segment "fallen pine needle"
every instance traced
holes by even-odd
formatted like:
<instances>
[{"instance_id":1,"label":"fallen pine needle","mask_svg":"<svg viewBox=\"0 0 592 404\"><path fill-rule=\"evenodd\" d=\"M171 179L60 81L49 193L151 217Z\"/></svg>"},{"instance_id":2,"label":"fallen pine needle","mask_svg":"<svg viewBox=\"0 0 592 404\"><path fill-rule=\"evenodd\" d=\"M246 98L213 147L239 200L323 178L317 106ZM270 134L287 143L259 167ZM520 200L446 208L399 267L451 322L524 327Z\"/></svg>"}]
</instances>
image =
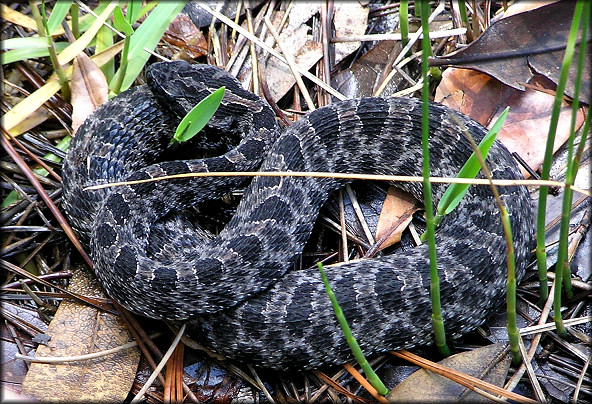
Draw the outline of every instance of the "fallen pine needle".
<instances>
[{"instance_id":1,"label":"fallen pine needle","mask_svg":"<svg viewBox=\"0 0 592 404\"><path fill-rule=\"evenodd\" d=\"M359 373L355 367L348 363L345 363L343 366L375 399L382 403L387 403L389 402L384 396L380 395L376 389Z\"/></svg>"},{"instance_id":2,"label":"fallen pine needle","mask_svg":"<svg viewBox=\"0 0 592 404\"><path fill-rule=\"evenodd\" d=\"M391 351L390 353L396 356L407 360L423 368L448 378L474 391L476 387L483 390L514 400L521 403L538 403L538 401L520 395L479 379L423 358L410 352L402 350L403 351Z\"/></svg>"},{"instance_id":3,"label":"fallen pine needle","mask_svg":"<svg viewBox=\"0 0 592 404\"><path fill-rule=\"evenodd\" d=\"M255 171L247 171L243 172L210 172L186 173L139 180L106 183L94 185L84 188L85 191L102 189L111 187L142 184L157 181L187 178L228 176L261 177L306 177L329 178L359 180L391 181L412 182L423 182L423 177L419 176L386 175L372 174L346 173L317 172L283 171L264 172ZM548 180L516 180L494 179L490 181L486 179L454 178L448 177L429 177L429 181L435 183L457 183L462 184L485 185L509 186L524 185L565 187L566 186L563 182ZM586 190L575 187L570 187L574 191L592 197L592 191Z\"/></svg>"}]
</instances>

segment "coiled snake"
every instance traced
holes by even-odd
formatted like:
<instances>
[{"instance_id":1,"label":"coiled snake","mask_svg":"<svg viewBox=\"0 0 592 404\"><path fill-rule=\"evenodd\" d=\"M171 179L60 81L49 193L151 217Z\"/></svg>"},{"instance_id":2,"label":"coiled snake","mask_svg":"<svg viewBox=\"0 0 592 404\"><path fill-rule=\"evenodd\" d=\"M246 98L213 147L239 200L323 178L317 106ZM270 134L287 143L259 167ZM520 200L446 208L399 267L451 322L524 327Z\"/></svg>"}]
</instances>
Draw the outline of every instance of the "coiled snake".
<instances>
[{"instance_id":1,"label":"coiled snake","mask_svg":"<svg viewBox=\"0 0 592 404\"><path fill-rule=\"evenodd\" d=\"M217 171L315 171L411 175L421 175L421 102L411 98L369 98L337 102L312 112L281 133L269 106L222 70L211 66L171 62L152 64L147 72L147 84L130 89L101 106L80 128L73 140L63 166L64 207L74 228L89 247L98 278L111 297L138 314L158 319L187 320L193 337L218 354L270 368L307 368L345 362L352 358L316 268L294 271L294 262L300 255L323 203L345 180L303 177L257 177L252 180L229 224L214 238L207 237L186 218L183 210L200 202L221 197L245 181L240 177L187 178L85 191L86 186L115 181L141 179L188 172ZM352 330L365 355L432 342L432 333L427 246L421 245L409 252L326 267L327 275ZM437 252L440 271L442 307L446 329L453 337L479 326L503 299L506 279L506 248L497 207L488 186L471 186L460 205L442 221L437 231ZM436 103L430 105L430 151L432 176L455 176L472 151L450 114L456 114L477 142L485 133L481 125ZM185 150L168 150L168 143L180 118L202 98L224 84L227 92L204 137L214 143L205 158L177 160L172 155ZM532 238L532 214L529 194L523 186L500 187L501 196L511 216L518 277L523 275ZM486 159L495 178L518 179L521 175L507 150L496 141ZM422 199L420 183L395 184ZM445 185L432 185L436 203L445 189Z\"/></svg>"}]
</instances>

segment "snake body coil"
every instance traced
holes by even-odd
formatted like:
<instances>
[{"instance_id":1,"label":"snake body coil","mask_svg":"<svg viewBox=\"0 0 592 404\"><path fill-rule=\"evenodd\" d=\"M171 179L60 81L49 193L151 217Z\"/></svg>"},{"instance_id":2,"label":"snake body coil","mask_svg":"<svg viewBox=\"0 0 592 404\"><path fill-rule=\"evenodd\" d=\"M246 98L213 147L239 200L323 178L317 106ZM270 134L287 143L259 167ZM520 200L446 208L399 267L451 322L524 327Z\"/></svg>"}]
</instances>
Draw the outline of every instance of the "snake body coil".
<instances>
[{"instance_id":1,"label":"snake body coil","mask_svg":"<svg viewBox=\"0 0 592 404\"><path fill-rule=\"evenodd\" d=\"M192 336L218 354L271 368L307 368L348 361L351 355L316 269L293 271L293 266L309 236L321 205L346 181L324 178L256 177L251 182L229 224L214 238L204 237L184 215L183 210L202 201L222 196L244 181L239 177L186 178L89 191L82 188L104 182L141 179L188 172L261 170L266 171L320 171L354 173L421 175L421 103L411 98L370 98L337 102L313 112L280 133L270 107L219 68L182 62L152 64L147 73L147 84L126 91L99 108L84 124L74 138L63 166L64 204L74 229L89 246L98 278L110 296L129 309L147 317L188 321ZM427 245L422 245L409 252L326 267L327 275L353 332L366 355L433 342L432 332ZM442 307L446 329L453 337L480 326L504 298L506 278L506 249L499 213L488 186L471 186L460 205L437 228L437 252L440 271ZM438 104L430 104L430 152L432 176L455 176L471 153L470 145L450 115L455 113L478 142L486 132L479 124ZM210 123L211 157L167 161L167 146L178 121L194 104L224 84L227 90L222 105ZM511 216L518 277L523 275L532 238L532 214L529 194L523 187L500 187L501 196ZM518 179L521 175L507 150L496 141L486 159L495 178ZM421 198L421 184L395 184ZM445 185L432 185L436 203L445 189ZM226 146L219 138L239 146Z\"/></svg>"}]
</instances>

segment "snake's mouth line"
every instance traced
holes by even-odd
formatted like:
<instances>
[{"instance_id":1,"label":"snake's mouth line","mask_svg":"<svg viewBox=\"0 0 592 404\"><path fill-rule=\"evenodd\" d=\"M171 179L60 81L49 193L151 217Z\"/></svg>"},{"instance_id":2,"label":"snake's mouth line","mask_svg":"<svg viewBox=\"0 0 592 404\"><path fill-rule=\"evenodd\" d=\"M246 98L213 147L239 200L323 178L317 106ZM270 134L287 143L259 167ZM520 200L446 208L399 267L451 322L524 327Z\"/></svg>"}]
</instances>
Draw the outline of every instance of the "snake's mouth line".
<instances>
[{"instance_id":1,"label":"snake's mouth line","mask_svg":"<svg viewBox=\"0 0 592 404\"><path fill-rule=\"evenodd\" d=\"M128 185L134 185L164 180L200 177L235 176L254 177L258 176L263 177L306 177L329 178L359 180L389 181L402 182L423 182L424 178L420 176L409 176L370 174L348 173L318 172L280 171L269 172L251 171L237 172L210 172L188 173L172 175L168 175L147 179L105 183L86 187L82 190L88 191ZM525 180L481 179L441 177L429 177L429 181L435 183L451 183L481 185L512 186L552 186L565 188L567 184L559 181L547 180ZM592 198L592 191L571 186L572 190Z\"/></svg>"}]
</instances>

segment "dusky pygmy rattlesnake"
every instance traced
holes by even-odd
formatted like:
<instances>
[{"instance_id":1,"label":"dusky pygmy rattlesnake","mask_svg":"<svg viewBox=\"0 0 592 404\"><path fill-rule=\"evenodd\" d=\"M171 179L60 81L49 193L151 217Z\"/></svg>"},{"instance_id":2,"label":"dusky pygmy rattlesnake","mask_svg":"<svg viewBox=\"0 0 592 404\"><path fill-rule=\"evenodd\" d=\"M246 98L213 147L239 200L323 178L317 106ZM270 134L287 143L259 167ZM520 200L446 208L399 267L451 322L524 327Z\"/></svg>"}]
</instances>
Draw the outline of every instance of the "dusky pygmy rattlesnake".
<instances>
[{"instance_id":1,"label":"dusky pygmy rattlesnake","mask_svg":"<svg viewBox=\"0 0 592 404\"><path fill-rule=\"evenodd\" d=\"M229 224L214 238L205 237L184 215L183 210L202 201L221 197L245 180L239 177L188 178L85 191L86 186L126 179L133 180L187 172L214 171L317 171L352 173L421 175L421 101L407 98L369 98L337 102L312 112L281 133L269 106L221 69L181 62L151 64L147 72L148 84L130 89L101 106L81 127L71 143L63 168L64 205L74 229L89 246L98 278L111 297L139 315L187 322L193 337L218 354L270 368L307 368L348 361L351 355L316 269L293 271L293 266L309 236L321 206L346 180L303 177L256 177L251 182ZM354 334L365 355L433 342L432 332L427 245L421 245L409 252L326 267L327 275ZM506 248L497 206L488 186L471 186L459 206L442 221L437 231L438 266L440 270L442 311L447 332L454 336L476 328L503 300L506 281ZM471 153L471 147L450 115L455 113L478 143L486 132L480 124L441 105L430 104L430 142L431 176L455 176ZM203 139L214 141L209 154L219 155L200 159L162 161L168 144L178 122L199 100L224 84L227 92ZM529 195L524 186L499 187L502 199L511 215L518 278L522 277L532 241L532 213ZM508 151L496 141L486 160L495 178L517 179L522 177ZM419 183L396 183L422 200L422 191ZM447 186L433 184L435 204Z\"/></svg>"}]
</instances>

